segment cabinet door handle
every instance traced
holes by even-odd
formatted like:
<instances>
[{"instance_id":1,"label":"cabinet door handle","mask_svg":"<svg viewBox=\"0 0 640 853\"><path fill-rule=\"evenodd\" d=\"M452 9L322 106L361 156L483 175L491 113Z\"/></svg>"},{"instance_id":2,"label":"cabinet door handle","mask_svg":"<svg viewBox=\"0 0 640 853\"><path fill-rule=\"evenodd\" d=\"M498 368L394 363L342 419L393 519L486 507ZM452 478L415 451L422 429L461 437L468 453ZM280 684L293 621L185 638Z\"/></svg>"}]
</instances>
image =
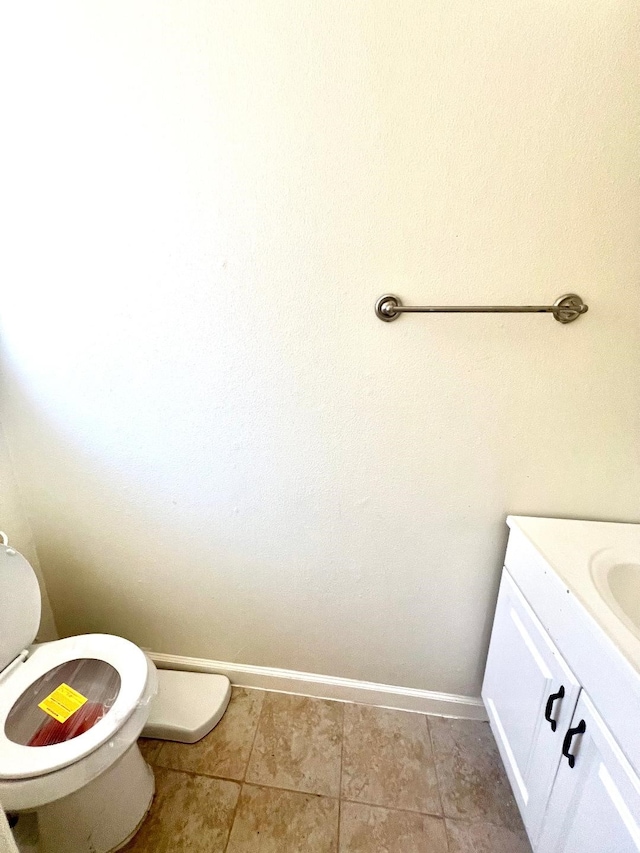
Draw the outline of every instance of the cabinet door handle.
<instances>
[{"instance_id":1,"label":"cabinet door handle","mask_svg":"<svg viewBox=\"0 0 640 853\"><path fill-rule=\"evenodd\" d=\"M579 734L583 734L586 730L586 724L583 718L580 722L578 726L574 728L569 728L564 739L562 750L562 755L566 757L571 768L575 767L575 756L569 752L574 735Z\"/></svg>"},{"instance_id":2,"label":"cabinet door handle","mask_svg":"<svg viewBox=\"0 0 640 853\"><path fill-rule=\"evenodd\" d=\"M547 701L544 715L546 720L550 723L551 729L555 733L557 726L557 721L551 717L555 701L564 697L565 693L565 689L563 685L561 685L557 693L554 693L549 696Z\"/></svg>"}]
</instances>

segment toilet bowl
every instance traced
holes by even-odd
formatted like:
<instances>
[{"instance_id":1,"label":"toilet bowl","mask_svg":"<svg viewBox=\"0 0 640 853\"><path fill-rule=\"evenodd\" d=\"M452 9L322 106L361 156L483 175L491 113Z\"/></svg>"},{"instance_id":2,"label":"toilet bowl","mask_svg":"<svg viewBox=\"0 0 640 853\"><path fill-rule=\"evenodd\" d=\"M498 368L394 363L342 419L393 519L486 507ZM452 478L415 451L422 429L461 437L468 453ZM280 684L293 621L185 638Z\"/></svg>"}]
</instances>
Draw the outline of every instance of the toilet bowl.
<instances>
[{"instance_id":1,"label":"toilet bowl","mask_svg":"<svg viewBox=\"0 0 640 853\"><path fill-rule=\"evenodd\" d=\"M32 646L39 625L41 608L39 586L33 569L23 556L8 546L2 533L4 544L0 545L0 803L7 812L37 812L40 853L109 853L125 845L139 828L151 804L154 790L153 774L137 747L137 739L149 715L149 704L157 689L157 676L154 665L136 645L122 638L103 634L88 634Z\"/></svg>"}]
</instances>

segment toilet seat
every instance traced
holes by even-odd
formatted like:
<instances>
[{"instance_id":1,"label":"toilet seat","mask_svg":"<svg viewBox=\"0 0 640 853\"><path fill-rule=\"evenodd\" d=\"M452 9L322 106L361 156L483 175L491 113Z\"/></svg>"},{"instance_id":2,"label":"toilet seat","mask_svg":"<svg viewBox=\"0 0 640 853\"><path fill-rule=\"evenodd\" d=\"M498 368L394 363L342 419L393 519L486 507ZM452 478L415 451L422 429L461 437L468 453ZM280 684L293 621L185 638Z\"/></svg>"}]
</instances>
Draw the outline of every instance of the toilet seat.
<instances>
[{"instance_id":1,"label":"toilet seat","mask_svg":"<svg viewBox=\"0 0 640 853\"><path fill-rule=\"evenodd\" d=\"M140 648L123 638L104 634L87 634L38 645L25 661L9 665L4 673L0 672L0 780L25 779L51 773L74 763L96 750L114 736L132 714L145 693L149 670L147 658ZM111 664L120 677L120 690L112 706L105 715L89 730L66 742L36 747L18 744L8 738L5 729L8 715L17 701L30 686L53 669L72 660L93 659Z\"/></svg>"}]
</instances>

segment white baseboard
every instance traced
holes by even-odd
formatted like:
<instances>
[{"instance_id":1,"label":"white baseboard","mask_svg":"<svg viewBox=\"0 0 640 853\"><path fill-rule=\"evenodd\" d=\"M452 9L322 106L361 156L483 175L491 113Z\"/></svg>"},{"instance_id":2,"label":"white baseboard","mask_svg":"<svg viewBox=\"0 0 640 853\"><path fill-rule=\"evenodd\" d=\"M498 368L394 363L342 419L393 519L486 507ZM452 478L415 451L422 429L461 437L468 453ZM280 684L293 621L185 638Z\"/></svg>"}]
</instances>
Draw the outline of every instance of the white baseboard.
<instances>
[{"instance_id":1,"label":"white baseboard","mask_svg":"<svg viewBox=\"0 0 640 853\"><path fill-rule=\"evenodd\" d=\"M159 653L145 650L159 669L171 669L198 672L208 672L226 675L234 685L319 698L350 702L381 707L448 717L481 720L487 720L487 714L481 698L435 692L423 690L268 667L256 666Z\"/></svg>"}]
</instances>

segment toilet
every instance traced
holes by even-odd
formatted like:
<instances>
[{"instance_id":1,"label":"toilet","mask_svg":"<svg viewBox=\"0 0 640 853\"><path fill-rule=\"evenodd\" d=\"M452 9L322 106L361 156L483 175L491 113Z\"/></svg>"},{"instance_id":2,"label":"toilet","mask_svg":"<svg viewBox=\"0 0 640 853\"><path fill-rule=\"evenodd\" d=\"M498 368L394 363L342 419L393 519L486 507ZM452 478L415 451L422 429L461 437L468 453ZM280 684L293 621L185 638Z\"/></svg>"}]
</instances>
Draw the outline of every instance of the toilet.
<instances>
[{"instance_id":1,"label":"toilet","mask_svg":"<svg viewBox=\"0 0 640 853\"><path fill-rule=\"evenodd\" d=\"M8 545L6 535L0 534L0 745L0 803L6 812L37 813L40 853L108 853L124 846L138 830L150 807L154 791L154 775L140 753L136 742L149 716L150 703L158 688L155 666L137 646L123 638L104 634L87 634L32 646L39 626L41 609L40 591L36 575L27 560Z\"/></svg>"}]
</instances>

